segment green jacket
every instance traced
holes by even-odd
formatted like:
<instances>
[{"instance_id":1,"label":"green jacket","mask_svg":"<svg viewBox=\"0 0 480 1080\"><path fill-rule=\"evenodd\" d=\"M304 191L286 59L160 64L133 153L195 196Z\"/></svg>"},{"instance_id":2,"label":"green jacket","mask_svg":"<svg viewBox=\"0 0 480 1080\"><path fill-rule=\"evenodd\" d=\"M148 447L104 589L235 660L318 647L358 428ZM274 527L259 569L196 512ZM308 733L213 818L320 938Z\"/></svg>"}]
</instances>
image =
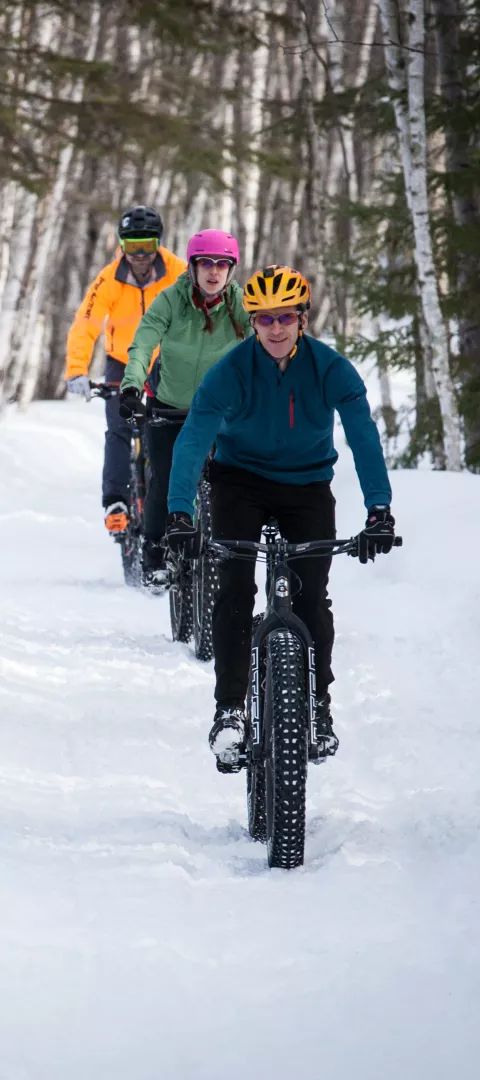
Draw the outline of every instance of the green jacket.
<instances>
[{"instance_id":1,"label":"green jacket","mask_svg":"<svg viewBox=\"0 0 480 1080\"><path fill-rule=\"evenodd\" d=\"M214 331L204 331L205 317L203 311L195 306L192 296L192 284L188 272L183 272L172 286L162 291L153 301L139 324L133 341L128 350L129 358L121 385L122 390L132 386L141 392L148 371L153 350L160 342L160 377L156 393L158 400L177 408L188 408L195 392L207 371L238 342L224 299L209 311ZM252 332L247 314L242 307L242 288L233 281L227 289L234 317L243 329L246 337Z\"/></svg>"}]
</instances>

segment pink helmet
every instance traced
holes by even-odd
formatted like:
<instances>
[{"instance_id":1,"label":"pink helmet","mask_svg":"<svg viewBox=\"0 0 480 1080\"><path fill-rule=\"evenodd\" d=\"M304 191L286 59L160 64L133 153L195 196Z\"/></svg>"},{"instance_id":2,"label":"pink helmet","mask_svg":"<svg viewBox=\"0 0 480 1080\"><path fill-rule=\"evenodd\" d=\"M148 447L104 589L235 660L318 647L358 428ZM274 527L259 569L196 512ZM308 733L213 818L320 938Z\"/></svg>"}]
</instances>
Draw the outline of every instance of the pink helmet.
<instances>
[{"instance_id":1,"label":"pink helmet","mask_svg":"<svg viewBox=\"0 0 480 1080\"><path fill-rule=\"evenodd\" d=\"M187 247L187 260L189 261L196 258L205 256L230 258L236 265L240 260L238 242L233 235L219 230L211 229L207 229L193 235L189 241Z\"/></svg>"}]
</instances>

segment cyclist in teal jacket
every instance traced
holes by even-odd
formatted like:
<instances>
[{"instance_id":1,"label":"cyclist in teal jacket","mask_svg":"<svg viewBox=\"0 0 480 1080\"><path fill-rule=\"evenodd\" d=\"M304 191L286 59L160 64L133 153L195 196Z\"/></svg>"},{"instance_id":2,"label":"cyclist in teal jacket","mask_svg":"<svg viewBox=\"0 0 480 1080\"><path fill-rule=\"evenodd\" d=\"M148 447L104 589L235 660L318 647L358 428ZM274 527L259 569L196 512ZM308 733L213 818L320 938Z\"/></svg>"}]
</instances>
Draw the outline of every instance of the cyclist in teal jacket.
<instances>
[{"instance_id":1,"label":"cyclist in teal jacket","mask_svg":"<svg viewBox=\"0 0 480 1080\"><path fill-rule=\"evenodd\" d=\"M333 443L334 411L339 413L353 457L368 514L365 530L369 538L369 553L390 551L394 537L394 520L390 513L391 491L377 427L371 416L364 383L353 365L336 351L305 333L310 296L309 284L298 271L286 266L273 266L256 272L244 286L244 303L256 334L226 354L206 375L196 393L187 420L175 446L168 498L167 540L172 549L184 548L195 533L192 517L196 487L202 465L214 441L216 447L211 469L212 493L212 529L215 539L259 539L263 523L274 516L284 537L291 542L335 537L334 498L329 487L338 455ZM255 591L253 564L232 559L220 568L220 590L213 616L217 708L210 736L211 749L217 754L242 746L245 732L244 703L247 688L251 624ZM323 735L324 756L334 754L339 744L333 731L328 688L333 679L331 657L334 636L332 611L327 589L330 559L304 559L294 565L303 585L292 606L311 631L315 646L317 682L317 731Z\"/></svg>"}]
</instances>

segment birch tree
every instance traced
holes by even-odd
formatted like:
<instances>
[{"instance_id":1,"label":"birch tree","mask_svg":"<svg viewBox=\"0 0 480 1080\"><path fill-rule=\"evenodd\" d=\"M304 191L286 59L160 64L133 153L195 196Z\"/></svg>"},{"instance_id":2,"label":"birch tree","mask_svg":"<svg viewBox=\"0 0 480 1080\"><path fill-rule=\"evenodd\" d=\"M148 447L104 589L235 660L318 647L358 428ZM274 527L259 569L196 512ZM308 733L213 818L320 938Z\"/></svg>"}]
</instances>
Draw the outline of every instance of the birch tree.
<instances>
[{"instance_id":1,"label":"birch tree","mask_svg":"<svg viewBox=\"0 0 480 1080\"><path fill-rule=\"evenodd\" d=\"M387 67L394 106L407 201L412 220L414 239L414 255L422 311L432 352L432 370L439 402L443 427L446 465L449 470L459 470L462 465L460 421L450 370L447 332L441 309L433 253L427 186L427 149L424 92L425 13L423 0L408 0L407 10L408 26L408 52L404 48L397 19L398 11L395 0L379 0Z\"/></svg>"}]
</instances>

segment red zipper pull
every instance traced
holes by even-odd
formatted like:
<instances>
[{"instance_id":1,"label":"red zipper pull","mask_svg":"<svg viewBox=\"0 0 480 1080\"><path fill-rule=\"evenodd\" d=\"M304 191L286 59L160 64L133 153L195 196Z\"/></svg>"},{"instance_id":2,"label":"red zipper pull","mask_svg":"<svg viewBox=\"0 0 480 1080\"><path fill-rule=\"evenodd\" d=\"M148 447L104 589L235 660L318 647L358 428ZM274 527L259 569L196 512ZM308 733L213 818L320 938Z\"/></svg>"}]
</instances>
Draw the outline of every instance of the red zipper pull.
<instances>
[{"instance_id":1,"label":"red zipper pull","mask_svg":"<svg viewBox=\"0 0 480 1080\"><path fill-rule=\"evenodd\" d=\"M291 389L289 399L289 425L291 430L295 425L295 399L293 390Z\"/></svg>"}]
</instances>

